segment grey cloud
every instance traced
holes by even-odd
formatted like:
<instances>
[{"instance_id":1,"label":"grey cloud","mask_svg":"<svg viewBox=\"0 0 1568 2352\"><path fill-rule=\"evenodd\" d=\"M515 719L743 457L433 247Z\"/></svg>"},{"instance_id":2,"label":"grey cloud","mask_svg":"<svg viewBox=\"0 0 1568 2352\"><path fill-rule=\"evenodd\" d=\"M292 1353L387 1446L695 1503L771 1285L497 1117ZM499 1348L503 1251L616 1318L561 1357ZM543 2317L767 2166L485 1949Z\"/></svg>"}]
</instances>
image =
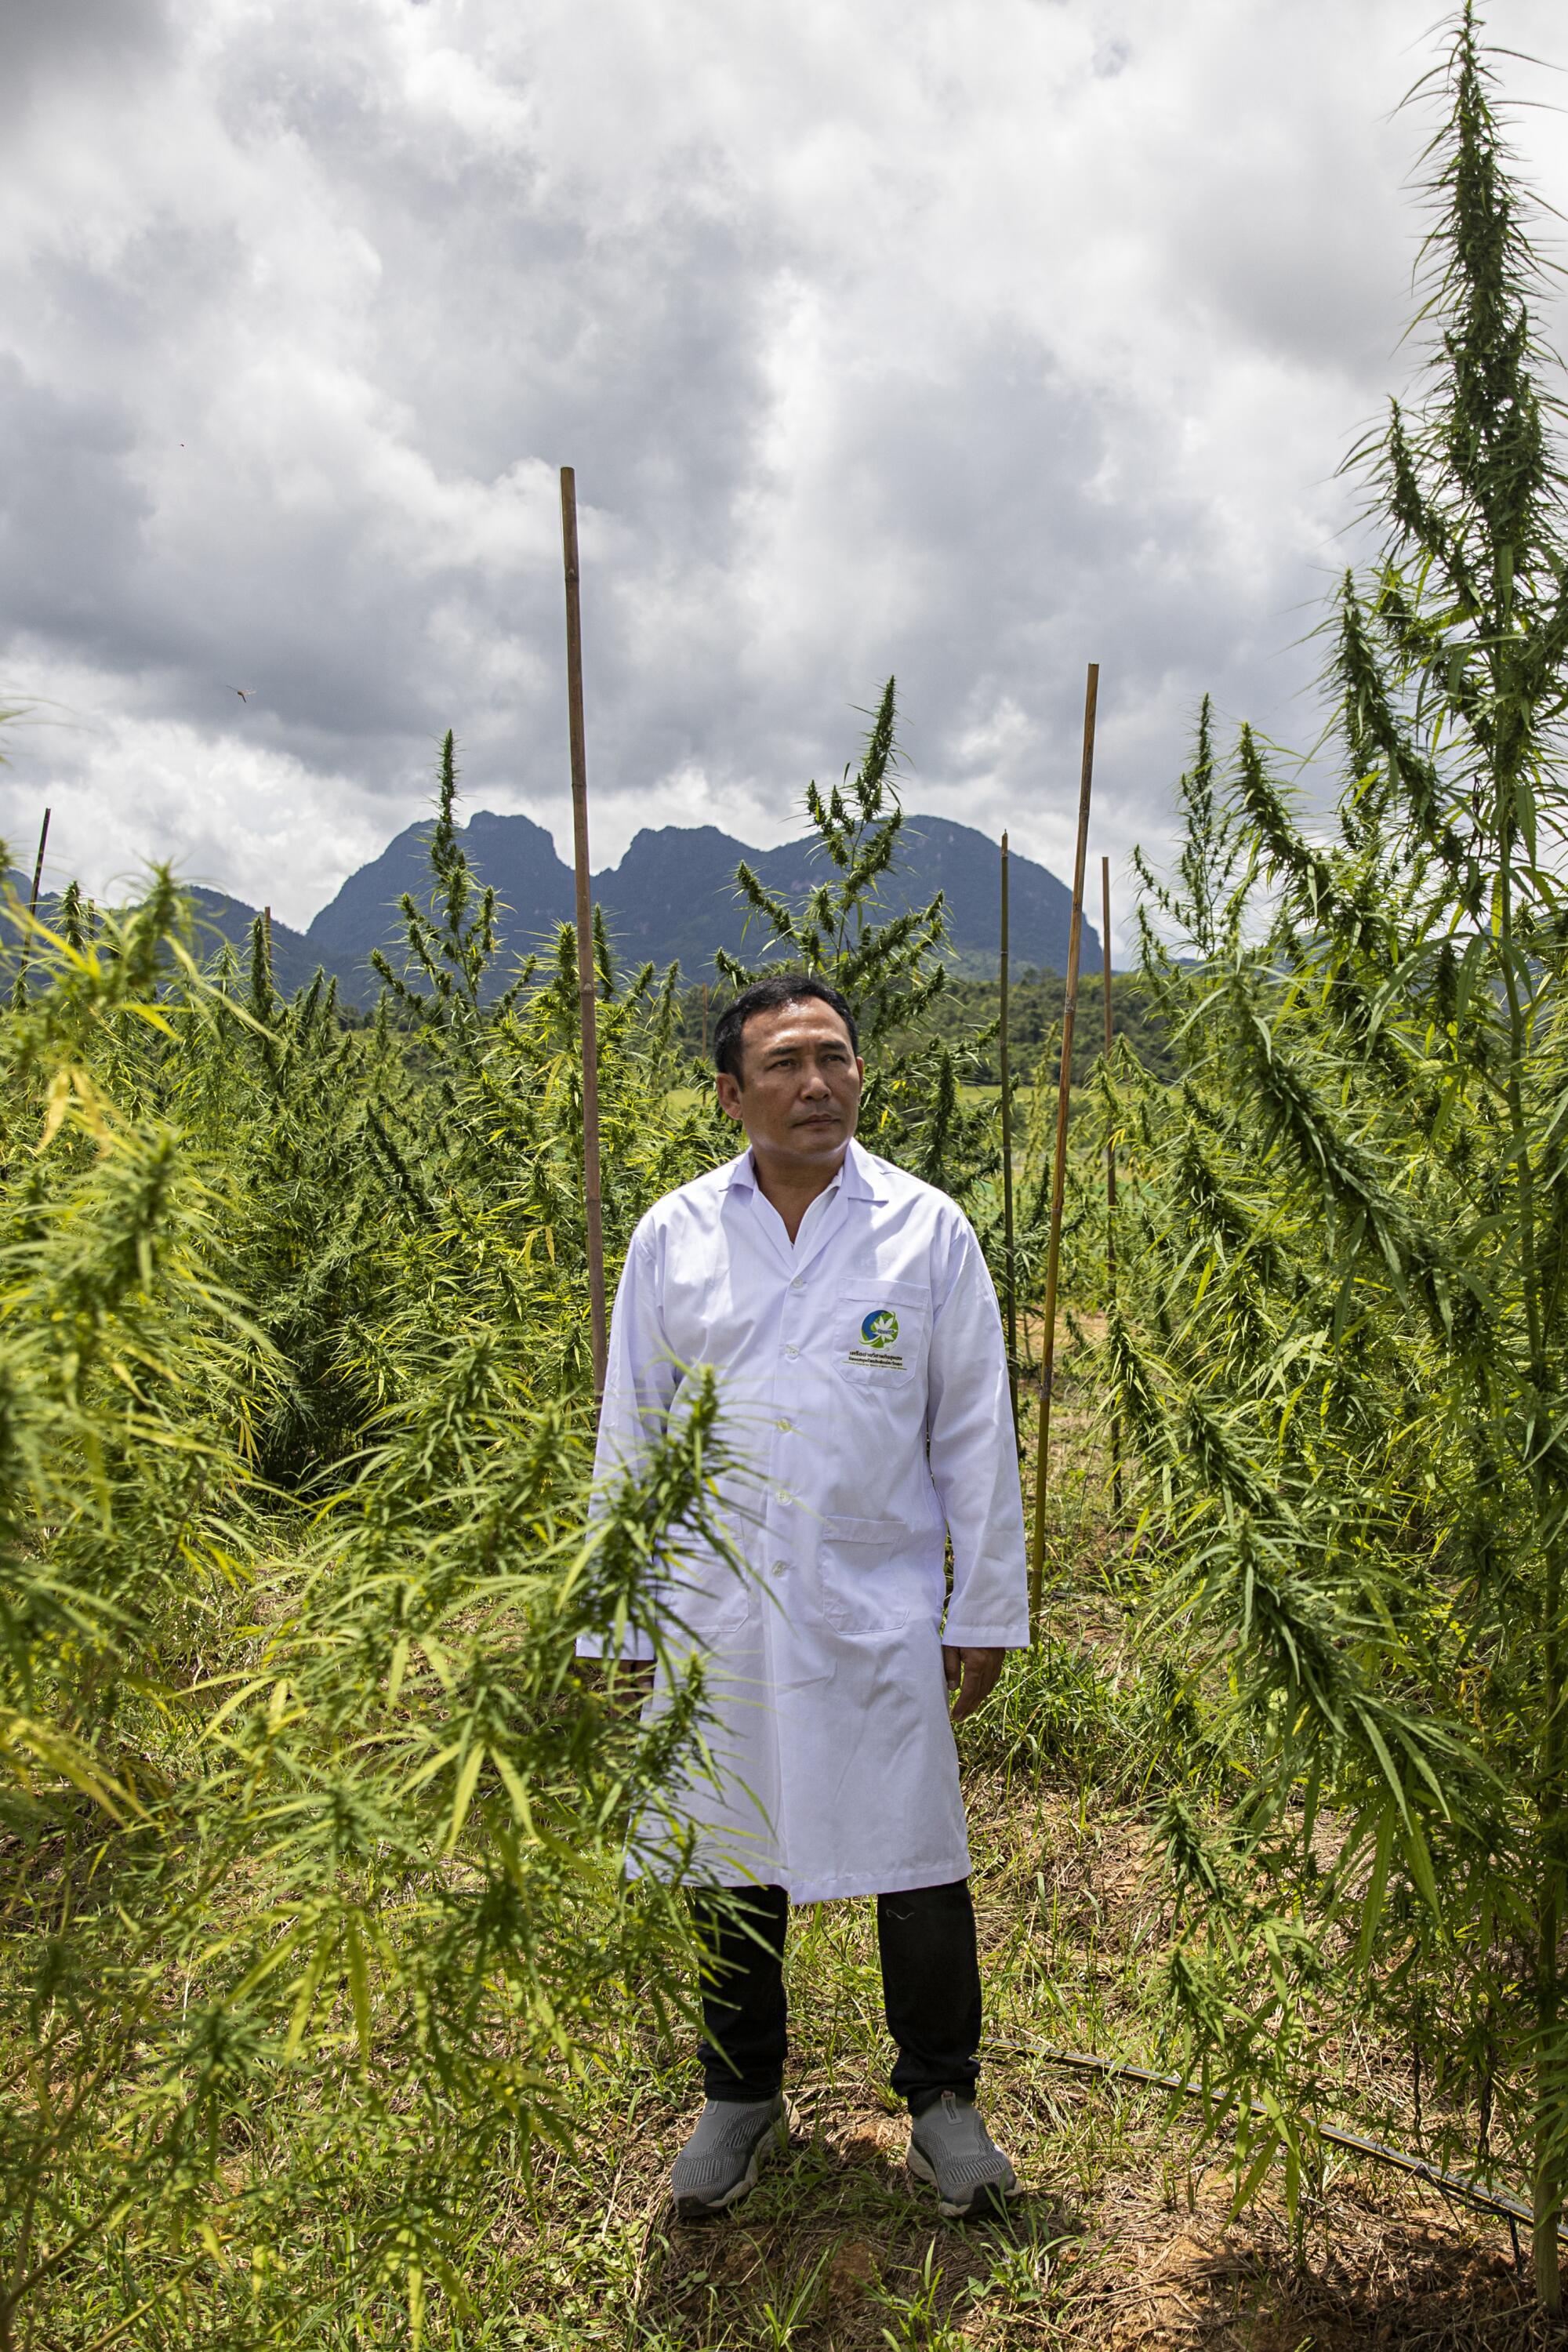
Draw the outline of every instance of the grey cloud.
<instances>
[{"instance_id":1,"label":"grey cloud","mask_svg":"<svg viewBox=\"0 0 1568 2352\"><path fill-rule=\"evenodd\" d=\"M16 358L0 353L0 630L34 632L114 661L145 656L151 648L137 640L132 587L148 502L126 466L135 440L134 420L120 404L87 391L64 393L33 380Z\"/></svg>"},{"instance_id":2,"label":"grey cloud","mask_svg":"<svg viewBox=\"0 0 1568 2352\"><path fill-rule=\"evenodd\" d=\"M0 84L0 122L35 102L51 81L68 78L79 86L85 78L96 81L154 66L168 52L172 31L163 0L6 0L0 11L0 42L6 68Z\"/></svg>"},{"instance_id":3,"label":"grey cloud","mask_svg":"<svg viewBox=\"0 0 1568 2352\"><path fill-rule=\"evenodd\" d=\"M695 13L670 10L655 45L637 5L366 9L344 0L188 1L175 13L68 5L32 54L34 142L24 168L60 192L0 270L16 355L0 367L0 676L14 693L57 674L113 737L115 861L167 846L131 829L171 821L207 877L307 917L353 858L416 814L439 730L458 727L472 800L560 820L564 792L554 467L576 464L584 528L595 816L607 858L640 823L710 821L758 840L787 833L805 775L837 772L883 675L900 674L915 787L977 823L1057 825L1071 783L1084 659L1105 664L1107 845L1159 829L1198 692L1304 738L1311 601L1332 576L1352 499L1331 476L1348 433L1410 362L1396 355L1415 224L1398 192L1415 131L1386 124L1424 10L1400 0L1375 35L1352 0L1305 16L1281 0L1253 12L1238 62L1227 7L1194 5L1183 55L1153 0L1106 18L1086 0L1039 10L985 0L984 23L1062 44L1058 111L1023 81L997 95L971 41L971 0L940 0L922 33L950 32L952 57L872 68L874 24L846 36L826 0L792 17L793 87L769 88L772 27L726 17L726 80ZM92 856L111 771L88 730L16 744L0 820L47 788ZM1268 26L1302 67L1302 97L1268 88ZM119 39L135 70L111 93L98 73ZM1359 39L1375 68L1358 88L1342 51Z\"/></svg>"}]
</instances>

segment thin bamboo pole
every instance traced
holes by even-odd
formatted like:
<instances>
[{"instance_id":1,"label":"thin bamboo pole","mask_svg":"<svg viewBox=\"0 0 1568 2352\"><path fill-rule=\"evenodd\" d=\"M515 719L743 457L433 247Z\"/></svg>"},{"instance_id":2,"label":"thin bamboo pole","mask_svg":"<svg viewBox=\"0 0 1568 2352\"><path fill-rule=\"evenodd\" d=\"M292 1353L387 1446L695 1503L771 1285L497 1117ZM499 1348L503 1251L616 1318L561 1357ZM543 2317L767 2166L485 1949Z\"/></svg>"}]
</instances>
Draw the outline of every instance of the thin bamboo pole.
<instances>
[{"instance_id":1,"label":"thin bamboo pole","mask_svg":"<svg viewBox=\"0 0 1568 2352\"><path fill-rule=\"evenodd\" d=\"M1019 1442L1018 1356L1013 1155L1009 1051L1009 850L1007 831L1001 836L1000 879L999 1046L1005 1241L1004 1248L1005 1308L1007 1345L1008 1381L1016 1444Z\"/></svg>"},{"instance_id":2,"label":"thin bamboo pole","mask_svg":"<svg viewBox=\"0 0 1568 2352\"><path fill-rule=\"evenodd\" d=\"M1108 1072L1113 1051L1110 886L1109 856L1101 856L1102 903L1102 984L1105 1057ZM1115 1308L1117 1288L1115 1215L1116 1204L1116 1167L1114 1139L1108 1137L1106 1150L1107 1226L1107 1271L1110 1305ZM1119 1408L1113 1403L1111 1418L1112 1505L1114 1519L1120 1524L1122 1507L1121 1427Z\"/></svg>"},{"instance_id":3,"label":"thin bamboo pole","mask_svg":"<svg viewBox=\"0 0 1568 2352\"><path fill-rule=\"evenodd\" d=\"M592 921L583 683L578 534L574 467L564 467L560 470L565 597L570 751L574 827L576 937L583 1078L583 1125L585 1214L592 1327L595 1402L603 1399L607 1355L607 1326L603 1246L595 955Z\"/></svg>"},{"instance_id":4,"label":"thin bamboo pole","mask_svg":"<svg viewBox=\"0 0 1568 2352\"><path fill-rule=\"evenodd\" d=\"M45 806L30 892L27 928L22 941L17 972L13 992L13 1003L19 1009L26 1000L26 979L47 843L52 811Z\"/></svg>"},{"instance_id":5,"label":"thin bamboo pole","mask_svg":"<svg viewBox=\"0 0 1568 2352\"><path fill-rule=\"evenodd\" d=\"M1039 1638L1045 1531L1045 1504L1047 1475L1060 1235L1065 1192L1065 1171L1071 1082L1072 1052L1077 1001L1100 666L1090 663L1087 672L1079 814L1067 977L1063 1009L1057 1126L1049 1226L1039 1391L1035 1497L1029 1580L1030 1615L1034 1639Z\"/></svg>"},{"instance_id":6,"label":"thin bamboo pole","mask_svg":"<svg viewBox=\"0 0 1568 2352\"><path fill-rule=\"evenodd\" d=\"M31 887L29 904L29 919L35 917L39 892L47 843L52 811L47 805L43 817Z\"/></svg>"},{"instance_id":7,"label":"thin bamboo pole","mask_svg":"<svg viewBox=\"0 0 1568 2352\"><path fill-rule=\"evenodd\" d=\"M274 971L271 909L269 904L263 907L263 940L266 976L268 988L274 987Z\"/></svg>"}]
</instances>

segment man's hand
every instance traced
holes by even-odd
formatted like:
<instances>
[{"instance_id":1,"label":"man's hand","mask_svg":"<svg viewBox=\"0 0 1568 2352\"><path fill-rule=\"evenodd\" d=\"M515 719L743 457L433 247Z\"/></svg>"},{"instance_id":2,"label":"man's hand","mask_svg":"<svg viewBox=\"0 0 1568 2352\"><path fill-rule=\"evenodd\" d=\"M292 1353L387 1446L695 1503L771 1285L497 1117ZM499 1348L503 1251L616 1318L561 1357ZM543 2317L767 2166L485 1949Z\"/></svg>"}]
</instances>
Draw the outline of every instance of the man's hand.
<instances>
[{"instance_id":1,"label":"man's hand","mask_svg":"<svg viewBox=\"0 0 1568 2352\"><path fill-rule=\"evenodd\" d=\"M998 1680L1006 1654L1002 1648L952 1647L943 1644L942 1654L944 1676L950 1690L957 1691L957 1699L952 1709L952 1720L956 1723L976 1710L991 1694Z\"/></svg>"},{"instance_id":2,"label":"man's hand","mask_svg":"<svg viewBox=\"0 0 1568 2352\"><path fill-rule=\"evenodd\" d=\"M608 1691L612 1686L629 1705L641 1706L652 1690L655 1677L655 1666L652 1661L610 1660L601 1657L578 1657L575 1662L576 1670L587 1687Z\"/></svg>"}]
</instances>

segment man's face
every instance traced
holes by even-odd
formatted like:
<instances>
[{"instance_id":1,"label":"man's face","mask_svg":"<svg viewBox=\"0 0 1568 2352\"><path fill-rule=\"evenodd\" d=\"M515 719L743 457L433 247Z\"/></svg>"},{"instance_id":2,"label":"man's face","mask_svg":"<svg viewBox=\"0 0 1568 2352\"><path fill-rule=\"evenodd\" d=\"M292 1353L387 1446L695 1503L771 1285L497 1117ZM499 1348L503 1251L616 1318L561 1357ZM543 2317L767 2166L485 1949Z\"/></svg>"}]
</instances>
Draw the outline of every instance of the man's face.
<instances>
[{"instance_id":1,"label":"man's face","mask_svg":"<svg viewBox=\"0 0 1568 2352\"><path fill-rule=\"evenodd\" d=\"M821 1000L806 999L747 1019L742 1036L742 1085L726 1072L717 1074L718 1095L722 1110L743 1126L753 1147L772 1157L807 1165L835 1164L854 1133L863 1085L863 1063L853 1051L843 1019Z\"/></svg>"}]
</instances>

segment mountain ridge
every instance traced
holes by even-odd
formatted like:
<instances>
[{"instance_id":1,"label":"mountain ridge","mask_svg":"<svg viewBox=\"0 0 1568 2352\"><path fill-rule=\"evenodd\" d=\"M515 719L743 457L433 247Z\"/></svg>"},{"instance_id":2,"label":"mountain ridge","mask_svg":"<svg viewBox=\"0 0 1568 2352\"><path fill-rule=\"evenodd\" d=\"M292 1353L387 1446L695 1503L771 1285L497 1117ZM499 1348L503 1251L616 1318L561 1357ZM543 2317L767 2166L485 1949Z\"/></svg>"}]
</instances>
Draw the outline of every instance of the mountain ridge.
<instances>
[{"instance_id":1,"label":"mountain ridge","mask_svg":"<svg viewBox=\"0 0 1568 2352\"><path fill-rule=\"evenodd\" d=\"M759 950L753 918L735 889L734 873L742 859L768 890L795 904L830 872L815 835L760 851L715 826L639 828L618 862L592 875L593 893L622 964L678 962L690 984L711 978L718 947L743 958ZM881 901L890 914L927 904L942 889L946 897L953 965L978 977L996 970L999 957L999 850L988 836L954 820L910 812L900 836L899 863L881 879ZM434 818L409 825L345 883L306 929L305 940L355 993L374 992L366 964L373 947L392 952L404 937L398 901L405 891L423 903L430 895L426 845ZM458 836L481 882L494 886L501 904L501 962L545 940L574 911L573 877L546 829L526 815L479 810ZM1010 950L1016 968L1066 969L1071 892L1039 863L1015 853L1011 859ZM1085 921L1080 961L1086 974L1101 969L1099 929Z\"/></svg>"},{"instance_id":2,"label":"mountain ridge","mask_svg":"<svg viewBox=\"0 0 1568 2352\"><path fill-rule=\"evenodd\" d=\"M592 876L594 896L622 968L679 961L688 985L713 979L716 949L755 961L762 951L755 919L735 888L735 868L743 860L768 891L795 905L832 872L814 835L760 851L713 825L640 827L617 863ZM336 978L345 1002L372 1003L379 987L369 959L377 947L401 968L406 931L399 903L405 892L428 905L432 885L427 851L433 816L406 827L344 881L302 932L272 919L273 962L278 985L288 992L308 982L319 965ZM992 976L999 961L999 850L986 835L952 819L909 812L900 835L899 862L880 879L881 904L889 915L923 906L942 890L952 935L948 961L968 977ZM525 814L477 810L458 837L481 884L494 886L500 907L493 992L504 986L521 954L552 943L556 926L574 917L574 878L547 829ZM1016 852L1011 856L1010 950L1015 969L1066 970L1071 893L1047 868ZM199 922L244 952L258 911L228 892L186 885ZM1085 920L1080 960L1086 975L1101 969L1099 931ZM58 893L38 906L47 921L58 907ZM26 878L10 877L26 900Z\"/></svg>"}]
</instances>

